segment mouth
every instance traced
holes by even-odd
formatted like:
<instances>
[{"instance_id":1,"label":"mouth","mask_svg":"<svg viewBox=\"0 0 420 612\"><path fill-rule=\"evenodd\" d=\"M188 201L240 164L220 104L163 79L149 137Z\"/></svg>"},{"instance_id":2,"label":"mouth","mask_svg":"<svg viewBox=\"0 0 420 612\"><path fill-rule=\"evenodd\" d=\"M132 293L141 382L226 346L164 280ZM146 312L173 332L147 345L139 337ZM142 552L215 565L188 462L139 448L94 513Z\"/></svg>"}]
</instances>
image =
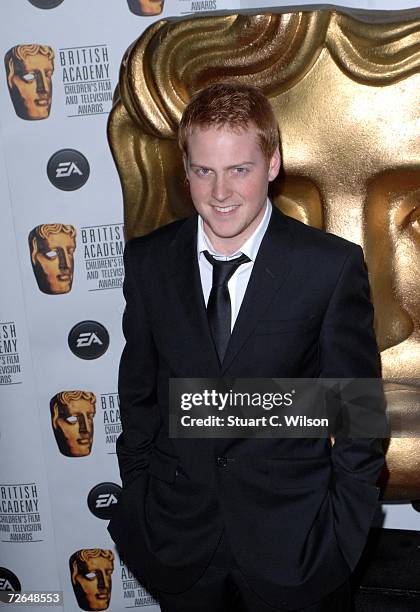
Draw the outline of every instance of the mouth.
<instances>
[{"instance_id":1,"label":"mouth","mask_svg":"<svg viewBox=\"0 0 420 612\"><path fill-rule=\"evenodd\" d=\"M98 593L97 595L96 593L96 598L100 600L104 600L108 599L108 594L106 593Z\"/></svg>"},{"instance_id":2,"label":"mouth","mask_svg":"<svg viewBox=\"0 0 420 612\"><path fill-rule=\"evenodd\" d=\"M231 205L227 206L213 206L213 208L217 215L226 216L230 215L230 214L234 213L239 206L237 205Z\"/></svg>"},{"instance_id":3,"label":"mouth","mask_svg":"<svg viewBox=\"0 0 420 612\"><path fill-rule=\"evenodd\" d=\"M60 281L64 282L65 281L70 281L71 278L69 274L59 274L61 275L57 275L57 279Z\"/></svg>"},{"instance_id":4,"label":"mouth","mask_svg":"<svg viewBox=\"0 0 420 612\"><path fill-rule=\"evenodd\" d=\"M79 445L86 446L90 444L90 439L88 438L79 438L77 441Z\"/></svg>"},{"instance_id":5,"label":"mouth","mask_svg":"<svg viewBox=\"0 0 420 612\"><path fill-rule=\"evenodd\" d=\"M38 98L36 99L35 100L35 104L38 106L44 107L48 106L49 102L50 101L46 98Z\"/></svg>"}]
</instances>

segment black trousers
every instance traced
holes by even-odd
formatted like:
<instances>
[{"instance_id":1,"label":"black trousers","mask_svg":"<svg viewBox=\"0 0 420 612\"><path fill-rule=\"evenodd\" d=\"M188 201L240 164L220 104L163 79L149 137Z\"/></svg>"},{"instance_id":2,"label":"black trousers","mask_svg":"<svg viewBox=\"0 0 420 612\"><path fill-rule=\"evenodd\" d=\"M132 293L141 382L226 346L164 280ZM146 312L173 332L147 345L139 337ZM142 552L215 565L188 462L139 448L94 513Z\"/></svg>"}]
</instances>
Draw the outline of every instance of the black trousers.
<instances>
[{"instance_id":1,"label":"black trousers","mask_svg":"<svg viewBox=\"0 0 420 612\"><path fill-rule=\"evenodd\" d=\"M152 593L159 602L162 612L287 612L282 608L272 607L251 590L236 563L224 532L209 566L199 580L186 591L178 594L171 594L159 592ZM350 612L351 608L350 586L348 581L320 601L308 607L302 608L297 612Z\"/></svg>"}]
</instances>

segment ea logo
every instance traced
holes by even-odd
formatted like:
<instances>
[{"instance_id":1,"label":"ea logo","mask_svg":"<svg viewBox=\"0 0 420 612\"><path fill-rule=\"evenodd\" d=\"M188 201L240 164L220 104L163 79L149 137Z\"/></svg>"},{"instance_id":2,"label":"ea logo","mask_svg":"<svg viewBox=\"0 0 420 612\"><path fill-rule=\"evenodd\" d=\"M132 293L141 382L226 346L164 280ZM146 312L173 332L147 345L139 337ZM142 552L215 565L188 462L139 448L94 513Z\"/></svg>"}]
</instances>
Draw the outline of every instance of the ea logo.
<instances>
[{"instance_id":1,"label":"ea logo","mask_svg":"<svg viewBox=\"0 0 420 612\"><path fill-rule=\"evenodd\" d=\"M121 487L115 483L105 482L94 486L89 493L87 500L88 506L91 512L98 518L106 520L110 520L112 518L113 512L117 504L119 496L121 492Z\"/></svg>"},{"instance_id":2,"label":"ea logo","mask_svg":"<svg viewBox=\"0 0 420 612\"><path fill-rule=\"evenodd\" d=\"M13 592L21 591L21 585L19 580L15 574L6 568L0 566L0 591L15 591Z\"/></svg>"},{"instance_id":3,"label":"ea logo","mask_svg":"<svg viewBox=\"0 0 420 612\"><path fill-rule=\"evenodd\" d=\"M59 189L66 191L76 190L83 186L88 179L90 172L89 164L85 156L81 153L73 149L62 149L54 154L50 159L47 165L47 172L50 182Z\"/></svg>"},{"instance_id":4,"label":"ea logo","mask_svg":"<svg viewBox=\"0 0 420 612\"><path fill-rule=\"evenodd\" d=\"M61 4L64 0L29 0L30 3L34 6L38 8L45 9L50 9L55 8Z\"/></svg>"},{"instance_id":5,"label":"ea logo","mask_svg":"<svg viewBox=\"0 0 420 612\"><path fill-rule=\"evenodd\" d=\"M68 337L68 342L70 350L79 358L88 360L95 359L103 355L109 347L109 334L105 327L99 322L87 320L76 324L71 330Z\"/></svg>"}]
</instances>

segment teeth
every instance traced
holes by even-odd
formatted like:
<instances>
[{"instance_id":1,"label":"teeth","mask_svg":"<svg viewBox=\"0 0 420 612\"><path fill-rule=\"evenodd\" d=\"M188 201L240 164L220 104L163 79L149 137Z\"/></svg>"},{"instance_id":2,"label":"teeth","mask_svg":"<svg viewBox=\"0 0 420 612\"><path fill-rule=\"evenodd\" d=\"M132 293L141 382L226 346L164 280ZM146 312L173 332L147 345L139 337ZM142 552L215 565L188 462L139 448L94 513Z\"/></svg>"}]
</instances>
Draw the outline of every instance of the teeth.
<instances>
[{"instance_id":1,"label":"teeth","mask_svg":"<svg viewBox=\"0 0 420 612\"><path fill-rule=\"evenodd\" d=\"M229 212L233 210L234 210L235 206L230 206L226 207L215 207L217 211L222 212Z\"/></svg>"}]
</instances>

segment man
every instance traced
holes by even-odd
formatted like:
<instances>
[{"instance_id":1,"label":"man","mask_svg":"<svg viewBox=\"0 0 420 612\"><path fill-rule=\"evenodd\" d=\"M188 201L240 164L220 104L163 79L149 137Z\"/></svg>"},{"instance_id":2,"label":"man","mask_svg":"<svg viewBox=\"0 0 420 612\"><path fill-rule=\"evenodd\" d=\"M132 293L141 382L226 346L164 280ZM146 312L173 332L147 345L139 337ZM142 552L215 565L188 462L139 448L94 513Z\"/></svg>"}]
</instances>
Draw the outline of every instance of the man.
<instances>
[{"instance_id":1,"label":"man","mask_svg":"<svg viewBox=\"0 0 420 612\"><path fill-rule=\"evenodd\" d=\"M94 393L87 391L72 390L74 391L63 391L55 395L50 402L51 422L57 444L60 451L63 455L70 457L75 457L86 456L90 454L92 448L94 429L94 419L96 411L96 397Z\"/></svg>"},{"instance_id":2,"label":"man","mask_svg":"<svg viewBox=\"0 0 420 612\"><path fill-rule=\"evenodd\" d=\"M112 584L112 574L114 567L114 555L111 550L99 549L81 549L72 554L69 560L71 581L76 598L79 606L82 610L93 611L106 610L109 606L111 596Z\"/></svg>"},{"instance_id":3,"label":"man","mask_svg":"<svg viewBox=\"0 0 420 612\"><path fill-rule=\"evenodd\" d=\"M52 48L44 45L33 44L31 45L18 45L11 48L5 55L5 63L8 87L16 114L21 118L27 120L41 120L49 117L52 99L52 75L54 71L54 52Z\"/></svg>"},{"instance_id":4,"label":"man","mask_svg":"<svg viewBox=\"0 0 420 612\"><path fill-rule=\"evenodd\" d=\"M116 445L124 489L109 530L133 570L159 600L163 612L303 610L312 612L348 610L349 600L347 579L360 556L376 506L378 493L375 483L384 460L379 441L337 439L333 447L327 439L171 439L168 434L168 378L323 378L377 377L377 354L367 276L360 247L297 222L273 208L267 198L268 186L280 170L278 128L268 100L255 88L222 82L200 91L187 105L180 124L179 139L192 198L198 216L177 222L128 243L125 252L126 275L124 288L127 303L123 323L127 343L121 359L119 388L123 431Z\"/></svg>"},{"instance_id":5,"label":"man","mask_svg":"<svg viewBox=\"0 0 420 612\"><path fill-rule=\"evenodd\" d=\"M74 252L76 248L76 229L72 225L56 223L58 224L43 224L35 227L30 233L28 238L32 267L40 290L44 293L51 295L63 294L71 291L74 272Z\"/></svg>"}]
</instances>

